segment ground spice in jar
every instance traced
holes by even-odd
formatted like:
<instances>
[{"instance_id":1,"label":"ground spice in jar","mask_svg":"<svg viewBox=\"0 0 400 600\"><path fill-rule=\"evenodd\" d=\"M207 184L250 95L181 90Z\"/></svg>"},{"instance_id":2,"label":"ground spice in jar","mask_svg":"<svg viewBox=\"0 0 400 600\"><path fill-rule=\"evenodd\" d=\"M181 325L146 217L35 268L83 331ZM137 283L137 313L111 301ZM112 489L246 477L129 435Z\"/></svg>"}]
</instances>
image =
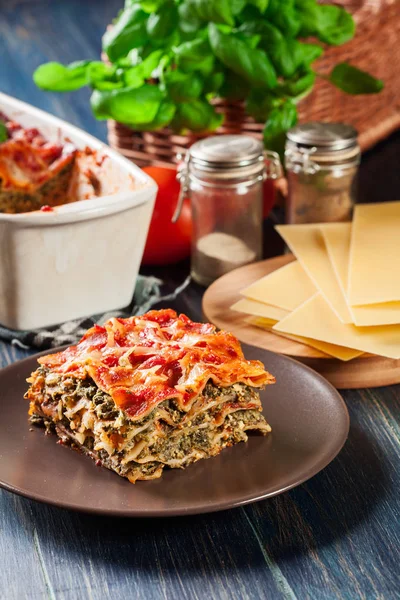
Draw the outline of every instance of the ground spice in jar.
<instances>
[{"instance_id":1,"label":"ground spice in jar","mask_svg":"<svg viewBox=\"0 0 400 600\"><path fill-rule=\"evenodd\" d=\"M250 248L246 244L243 240L235 236L221 232L214 232L204 236L197 241L197 251L195 255L195 264L193 264L193 271L197 269L202 273L202 277L213 279L221 276L236 268L254 261L256 258L256 253Z\"/></svg>"}]
</instances>

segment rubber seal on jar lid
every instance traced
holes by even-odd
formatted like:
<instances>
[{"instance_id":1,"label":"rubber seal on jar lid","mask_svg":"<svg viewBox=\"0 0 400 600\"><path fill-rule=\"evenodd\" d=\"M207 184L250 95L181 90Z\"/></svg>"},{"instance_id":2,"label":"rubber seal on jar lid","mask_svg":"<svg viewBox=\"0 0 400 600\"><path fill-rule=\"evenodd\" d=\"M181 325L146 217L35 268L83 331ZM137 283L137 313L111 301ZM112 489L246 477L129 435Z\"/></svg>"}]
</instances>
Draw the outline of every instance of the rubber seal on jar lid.
<instances>
[{"instance_id":1,"label":"rubber seal on jar lid","mask_svg":"<svg viewBox=\"0 0 400 600\"><path fill-rule=\"evenodd\" d=\"M289 130L287 134L287 140L301 147L315 147L318 151L325 152L333 152L357 146L357 138L358 134L355 128L347 124L341 123L310 122L298 125Z\"/></svg>"}]
</instances>

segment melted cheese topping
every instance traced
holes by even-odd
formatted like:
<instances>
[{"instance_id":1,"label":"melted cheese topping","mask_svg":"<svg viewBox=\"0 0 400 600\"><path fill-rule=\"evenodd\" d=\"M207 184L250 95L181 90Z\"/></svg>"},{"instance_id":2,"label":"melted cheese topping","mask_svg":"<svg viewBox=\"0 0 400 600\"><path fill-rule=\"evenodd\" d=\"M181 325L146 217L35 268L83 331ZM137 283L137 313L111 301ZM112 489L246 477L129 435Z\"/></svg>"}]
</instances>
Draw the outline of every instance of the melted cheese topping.
<instances>
[{"instance_id":1,"label":"melted cheese topping","mask_svg":"<svg viewBox=\"0 0 400 600\"><path fill-rule=\"evenodd\" d=\"M114 318L106 322L104 326L95 326L88 330L79 343L59 353L40 357L39 363L60 374L69 374L80 378L91 377L99 388L110 395L117 406L125 411L132 418L140 419L161 402L173 397L181 409L187 411L208 380L219 386L229 386L239 382L256 388L275 382L274 377L267 372L260 361L249 361L245 359L239 341L232 334L217 330L213 325L192 322L186 315L178 315L171 309L157 311L151 311L141 316L124 319Z\"/></svg>"}]
</instances>

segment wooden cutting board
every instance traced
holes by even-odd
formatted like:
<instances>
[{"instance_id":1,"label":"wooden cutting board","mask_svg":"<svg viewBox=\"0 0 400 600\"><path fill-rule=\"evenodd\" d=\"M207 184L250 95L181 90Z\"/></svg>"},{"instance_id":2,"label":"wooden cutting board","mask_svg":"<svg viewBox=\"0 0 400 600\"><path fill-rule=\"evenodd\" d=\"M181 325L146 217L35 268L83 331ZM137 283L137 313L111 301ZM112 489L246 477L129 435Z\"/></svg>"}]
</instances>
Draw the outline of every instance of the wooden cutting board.
<instances>
[{"instance_id":1,"label":"wooden cutting board","mask_svg":"<svg viewBox=\"0 0 400 600\"><path fill-rule=\"evenodd\" d=\"M225 275L213 283L206 291L203 298L203 311L205 318L219 328L232 332L241 342L289 356L301 361L320 373L338 389L377 387L400 383L400 360L395 360L374 355L364 354L359 357L348 362L344 362L329 356L311 347L283 337L257 327L248 322L246 315L237 312L230 309L231 305L241 298L240 291L262 277L294 260L294 255L289 254L244 266Z\"/></svg>"}]
</instances>

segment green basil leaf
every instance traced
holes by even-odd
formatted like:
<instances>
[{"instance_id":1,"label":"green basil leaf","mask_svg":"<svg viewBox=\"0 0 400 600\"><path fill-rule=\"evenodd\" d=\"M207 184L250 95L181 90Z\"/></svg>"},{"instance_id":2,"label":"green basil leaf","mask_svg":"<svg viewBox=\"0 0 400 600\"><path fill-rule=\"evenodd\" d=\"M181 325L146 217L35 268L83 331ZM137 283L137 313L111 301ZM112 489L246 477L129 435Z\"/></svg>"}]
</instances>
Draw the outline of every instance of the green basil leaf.
<instances>
[{"instance_id":1,"label":"green basil leaf","mask_svg":"<svg viewBox=\"0 0 400 600\"><path fill-rule=\"evenodd\" d=\"M126 56L131 49L140 47L144 45L148 38L146 27L146 23L149 15L141 9L139 5L134 5L123 10L116 24L104 34L102 41L102 48L112 62L114 62L120 58Z\"/></svg>"},{"instance_id":2,"label":"green basil leaf","mask_svg":"<svg viewBox=\"0 0 400 600\"><path fill-rule=\"evenodd\" d=\"M207 127L207 132L213 132L219 128L223 124L224 120L224 115L215 111L213 111L212 115Z\"/></svg>"},{"instance_id":3,"label":"green basil leaf","mask_svg":"<svg viewBox=\"0 0 400 600\"><path fill-rule=\"evenodd\" d=\"M91 95L90 99L90 103L92 111L96 119L100 120L111 119L111 109L109 108L109 104L111 100L111 95L113 90L108 91L106 90L94 90Z\"/></svg>"},{"instance_id":4,"label":"green basil leaf","mask_svg":"<svg viewBox=\"0 0 400 600\"><path fill-rule=\"evenodd\" d=\"M141 64L146 57L152 52L153 48L147 45L139 48L134 48L129 52L127 56L116 61L116 64L124 68L127 68Z\"/></svg>"},{"instance_id":5,"label":"green basil leaf","mask_svg":"<svg viewBox=\"0 0 400 600\"><path fill-rule=\"evenodd\" d=\"M226 35L221 32L216 25L209 23L209 38L212 49L217 58L227 67L245 79L255 87L260 88L273 89L277 84L277 78L274 68L266 54L260 50L248 47L245 42L232 36Z\"/></svg>"},{"instance_id":6,"label":"green basil leaf","mask_svg":"<svg viewBox=\"0 0 400 600\"><path fill-rule=\"evenodd\" d=\"M150 123L139 124L135 124L135 129L140 130L148 131L152 131L160 129L169 125L172 121L175 115L176 111L176 105L171 102L167 100L163 100L155 117Z\"/></svg>"},{"instance_id":7,"label":"green basil leaf","mask_svg":"<svg viewBox=\"0 0 400 600\"><path fill-rule=\"evenodd\" d=\"M261 40L261 35L259 34L250 34L240 32L236 33L235 32L235 37L245 42L248 47L253 48L257 48Z\"/></svg>"},{"instance_id":8,"label":"green basil leaf","mask_svg":"<svg viewBox=\"0 0 400 600\"><path fill-rule=\"evenodd\" d=\"M278 75L288 78L292 77L300 66L308 66L309 63L322 52L321 48L313 44L304 44L292 38L286 39L276 26L262 20L252 20L240 26L237 31L240 33L251 34L258 34L261 38L258 45L259 49L264 50L270 59Z\"/></svg>"},{"instance_id":9,"label":"green basil leaf","mask_svg":"<svg viewBox=\"0 0 400 600\"><path fill-rule=\"evenodd\" d=\"M113 65L108 65L100 61L91 61L87 66L87 77L89 84L96 81L101 80L106 80L115 79L117 68Z\"/></svg>"},{"instance_id":10,"label":"green basil leaf","mask_svg":"<svg viewBox=\"0 0 400 600\"><path fill-rule=\"evenodd\" d=\"M183 41L181 36L181 32L177 29L175 29L172 34L168 37L164 39L156 39L158 40L153 39L152 44L153 48L162 49L166 53L171 53L175 47L176 47Z\"/></svg>"},{"instance_id":11,"label":"green basil leaf","mask_svg":"<svg viewBox=\"0 0 400 600\"><path fill-rule=\"evenodd\" d=\"M141 9L149 14L158 11L167 0L126 0L125 8L128 4L130 6L140 4Z\"/></svg>"},{"instance_id":12,"label":"green basil leaf","mask_svg":"<svg viewBox=\"0 0 400 600\"><path fill-rule=\"evenodd\" d=\"M207 39L196 39L192 41L183 43L174 49L177 65L180 70L187 72L199 71L205 75L211 74L215 62L211 50L209 43Z\"/></svg>"},{"instance_id":13,"label":"green basil leaf","mask_svg":"<svg viewBox=\"0 0 400 600\"><path fill-rule=\"evenodd\" d=\"M363 94L371 94L380 92L383 89L384 85L383 81L375 78L369 74L347 63L339 63L334 68L330 75L329 80L337 87L346 93L354 95Z\"/></svg>"},{"instance_id":14,"label":"green basil leaf","mask_svg":"<svg viewBox=\"0 0 400 600\"><path fill-rule=\"evenodd\" d=\"M146 80L150 78L159 66L163 57L163 51L157 50L150 53L146 58L142 59L139 53L135 54L132 50L129 54L130 60L129 62L134 65L128 68L117 69L119 74L120 74L125 86L132 89L141 87ZM107 89L106 87L100 86L102 87L94 86L98 89Z\"/></svg>"},{"instance_id":15,"label":"green basil leaf","mask_svg":"<svg viewBox=\"0 0 400 600\"><path fill-rule=\"evenodd\" d=\"M198 19L204 22L209 22L225 24L232 26L234 25L234 20L231 5L231 0L186 0L185 3L191 6Z\"/></svg>"},{"instance_id":16,"label":"green basil leaf","mask_svg":"<svg viewBox=\"0 0 400 600\"><path fill-rule=\"evenodd\" d=\"M318 11L318 38L331 45L341 45L353 38L355 31L355 23L350 13L340 7L332 5L320 5Z\"/></svg>"},{"instance_id":17,"label":"green basil leaf","mask_svg":"<svg viewBox=\"0 0 400 600\"><path fill-rule=\"evenodd\" d=\"M296 77L283 83L279 88L280 92L284 95L295 97L299 96L309 91L313 88L315 82L316 74L312 71L307 71L307 72L298 74Z\"/></svg>"},{"instance_id":18,"label":"green basil leaf","mask_svg":"<svg viewBox=\"0 0 400 600\"><path fill-rule=\"evenodd\" d=\"M145 80L138 66L137 67L133 67L129 69L124 70L123 76L124 86L132 89L140 88L144 84Z\"/></svg>"},{"instance_id":19,"label":"green basil leaf","mask_svg":"<svg viewBox=\"0 0 400 600\"><path fill-rule=\"evenodd\" d=\"M103 80L99 80L97 81L96 81L91 84L91 88L95 90L104 91L124 88L126 85L123 80L113 81Z\"/></svg>"},{"instance_id":20,"label":"green basil leaf","mask_svg":"<svg viewBox=\"0 0 400 600\"><path fill-rule=\"evenodd\" d=\"M147 57L143 59L141 63L139 63L138 67L142 73L142 74L145 79L150 78L155 70L157 69L164 54L163 50L156 50L151 52Z\"/></svg>"},{"instance_id":21,"label":"green basil leaf","mask_svg":"<svg viewBox=\"0 0 400 600\"><path fill-rule=\"evenodd\" d=\"M287 42L287 48L293 59L296 69L300 67L310 67L311 63L313 62L323 54L323 48L319 45L308 43L304 43L297 40L288 39Z\"/></svg>"},{"instance_id":22,"label":"green basil leaf","mask_svg":"<svg viewBox=\"0 0 400 600\"><path fill-rule=\"evenodd\" d=\"M169 55L165 55L163 56L162 56L158 66L152 73L152 78L160 80L162 80L163 75L164 73L169 67L172 61L172 57Z\"/></svg>"},{"instance_id":23,"label":"green basil leaf","mask_svg":"<svg viewBox=\"0 0 400 600\"><path fill-rule=\"evenodd\" d=\"M144 124L152 122L155 118L162 102L162 93L157 86L145 84L142 87L133 89L127 88L119 90L105 91L100 91L96 90L92 93L91 100L91 107L97 119L113 119L119 122L134 125L138 123Z\"/></svg>"},{"instance_id":24,"label":"green basil leaf","mask_svg":"<svg viewBox=\"0 0 400 600\"><path fill-rule=\"evenodd\" d=\"M196 63L203 60L205 55L210 53L210 47L208 41L203 39L194 39L196 40L185 42L174 49L177 63L179 67L186 67L186 70L191 71L196 70Z\"/></svg>"},{"instance_id":25,"label":"green basil leaf","mask_svg":"<svg viewBox=\"0 0 400 600\"><path fill-rule=\"evenodd\" d=\"M163 46L165 43L165 38L169 37L175 31L178 18L177 8L175 2L172 0L171 1L163 5L158 12L150 14L146 26L147 33L150 39L155 40L163 41Z\"/></svg>"},{"instance_id":26,"label":"green basil leaf","mask_svg":"<svg viewBox=\"0 0 400 600\"><path fill-rule=\"evenodd\" d=\"M190 101L198 98L202 92L203 88L203 80L197 73L185 73L175 70L165 74L164 79L165 86L168 93L174 102L190 102Z\"/></svg>"},{"instance_id":27,"label":"green basil leaf","mask_svg":"<svg viewBox=\"0 0 400 600\"><path fill-rule=\"evenodd\" d=\"M0 121L0 143L6 141L8 138L8 132L7 128L5 124L1 119Z\"/></svg>"},{"instance_id":28,"label":"green basil leaf","mask_svg":"<svg viewBox=\"0 0 400 600\"><path fill-rule=\"evenodd\" d=\"M94 89L107 90L116 89L124 86L123 82L118 74L118 69L114 66L110 66L100 61L94 61L87 65L87 71L86 75L87 79L87 84Z\"/></svg>"},{"instance_id":29,"label":"green basil leaf","mask_svg":"<svg viewBox=\"0 0 400 600\"><path fill-rule=\"evenodd\" d=\"M251 21L259 21L264 17L256 6L252 4L247 4L242 12L238 15L237 15L236 19L239 24L245 24Z\"/></svg>"},{"instance_id":30,"label":"green basil leaf","mask_svg":"<svg viewBox=\"0 0 400 600\"><path fill-rule=\"evenodd\" d=\"M213 55L210 55L205 58L198 66L198 71L200 72L203 77L207 77L211 75L214 69L215 63L215 59Z\"/></svg>"},{"instance_id":31,"label":"green basil leaf","mask_svg":"<svg viewBox=\"0 0 400 600\"><path fill-rule=\"evenodd\" d=\"M205 80L204 85L203 94L214 94L220 90L224 82L224 73L221 71L217 71L213 73Z\"/></svg>"},{"instance_id":32,"label":"green basil leaf","mask_svg":"<svg viewBox=\"0 0 400 600\"><path fill-rule=\"evenodd\" d=\"M246 107L248 114L254 118L257 122L261 122L265 121L270 113L274 108L279 107L282 103L282 98L277 97L269 94L267 95L259 92L261 91L254 90L249 96L246 102Z\"/></svg>"},{"instance_id":33,"label":"green basil leaf","mask_svg":"<svg viewBox=\"0 0 400 600\"><path fill-rule=\"evenodd\" d=\"M293 54L289 49L288 42L278 28L266 22L260 22L260 28L262 32L262 38L260 44L260 48L264 50L270 58L278 74L288 78L293 75L296 69L296 66Z\"/></svg>"},{"instance_id":34,"label":"green basil leaf","mask_svg":"<svg viewBox=\"0 0 400 600\"><path fill-rule=\"evenodd\" d=\"M266 10L268 6L269 2L269 0L249 0L249 3L253 5L262 13L264 13Z\"/></svg>"},{"instance_id":35,"label":"green basil leaf","mask_svg":"<svg viewBox=\"0 0 400 600\"><path fill-rule=\"evenodd\" d=\"M302 37L310 37L308 36L318 35L318 18L319 6L316 0L295 0L295 4L300 23L300 28L299 35Z\"/></svg>"},{"instance_id":36,"label":"green basil leaf","mask_svg":"<svg viewBox=\"0 0 400 600\"><path fill-rule=\"evenodd\" d=\"M83 87L88 84L87 72L90 61L78 61L66 66L56 62L49 62L39 66L34 72L33 79L36 85L41 89L49 91L65 92L74 91Z\"/></svg>"},{"instance_id":37,"label":"green basil leaf","mask_svg":"<svg viewBox=\"0 0 400 600\"><path fill-rule=\"evenodd\" d=\"M281 157L283 156L286 136L286 132L297 123L297 110L295 105L290 101L286 101L280 106L273 109L270 113L266 122L263 133L265 145L267 149L275 151L279 153Z\"/></svg>"},{"instance_id":38,"label":"green basil leaf","mask_svg":"<svg viewBox=\"0 0 400 600\"><path fill-rule=\"evenodd\" d=\"M113 63L113 65L119 68L129 68L135 64L134 62L129 59L129 57L130 53L125 57L119 59ZM130 52L135 52L133 51L137 49L135 49ZM137 61L141 63L141 60Z\"/></svg>"},{"instance_id":39,"label":"green basil leaf","mask_svg":"<svg viewBox=\"0 0 400 600\"><path fill-rule=\"evenodd\" d=\"M300 20L296 10L294 0L270 0L265 14L266 18L282 32L287 37L295 37L298 35L300 28Z\"/></svg>"},{"instance_id":40,"label":"green basil leaf","mask_svg":"<svg viewBox=\"0 0 400 600\"><path fill-rule=\"evenodd\" d=\"M246 0L231 0L231 3L230 1L232 15L236 16L237 15L242 12L246 4Z\"/></svg>"},{"instance_id":41,"label":"green basil leaf","mask_svg":"<svg viewBox=\"0 0 400 600\"><path fill-rule=\"evenodd\" d=\"M277 27L259 19L258 21L249 21L240 26L237 31L249 34L257 34L261 36L258 46L260 50L264 50L270 59L278 75L283 75L283 77L291 77L294 73L296 69L293 53L289 51L288 42L291 41L295 42L295 40L285 40L282 34Z\"/></svg>"},{"instance_id":42,"label":"green basil leaf","mask_svg":"<svg viewBox=\"0 0 400 600\"><path fill-rule=\"evenodd\" d=\"M184 2L183 4L179 5L178 9L179 17L179 27L182 32L189 34L196 34L203 24L197 13L196 9L193 3L188 3Z\"/></svg>"},{"instance_id":43,"label":"green basil leaf","mask_svg":"<svg viewBox=\"0 0 400 600\"><path fill-rule=\"evenodd\" d=\"M223 83L219 91L219 96L220 96L229 100L242 100L246 98L250 92L251 88L249 82L230 70L226 70Z\"/></svg>"},{"instance_id":44,"label":"green basil leaf","mask_svg":"<svg viewBox=\"0 0 400 600\"><path fill-rule=\"evenodd\" d=\"M118 89L124 87L123 74L123 69L118 69L114 66L110 66L100 61L92 61L87 67L87 84L94 89L101 90L107 90Z\"/></svg>"},{"instance_id":45,"label":"green basil leaf","mask_svg":"<svg viewBox=\"0 0 400 600\"><path fill-rule=\"evenodd\" d=\"M302 37L315 36L324 42L333 45L340 45L348 41L353 38L355 31L355 24L352 16L346 10L341 7L330 5L320 5L314 0L296 0L296 5L300 21L300 34Z\"/></svg>"},{"instance_id":46,"label":"green basil leaf","mask_svg":"<svg viewBox=\"0 0 400 600\"><path fill-rule=\"evenodd\" d=\"M173 128L178 131L182 131L186 129L196 132L202 132L214 130L221 124L223 119L222 115L217 115L214 108L207 102L199 99L189 103L183 103L178 106L176 116L172 124Z\"/></svg>"},{"instance_id":47,"label":"green basil leaf","mask_svg":"<svg viewBox=\"0 0 400 600\"><path fill-rule=\"evenodd\" d=\"M140 75L143 79L147 79L152 76L154 71L159 67L160 63L164 56L163 50L157 50L153 51L148 54L142 49L141 53L138 49L134 49L128 54L129 60L129 67L135 68Z\"/></svg>"}]
</instances>

